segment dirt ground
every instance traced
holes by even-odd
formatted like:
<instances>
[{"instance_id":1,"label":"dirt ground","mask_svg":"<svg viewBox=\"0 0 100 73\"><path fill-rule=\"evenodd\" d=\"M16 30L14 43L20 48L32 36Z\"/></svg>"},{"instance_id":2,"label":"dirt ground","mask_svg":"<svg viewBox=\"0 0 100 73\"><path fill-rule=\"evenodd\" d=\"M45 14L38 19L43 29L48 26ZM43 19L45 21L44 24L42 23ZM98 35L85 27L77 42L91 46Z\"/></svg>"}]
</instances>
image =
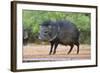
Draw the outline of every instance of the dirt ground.
<instances>
[{"instance_id":1,"label":"dirt ground","mask_svg":"<svg viewBox=\"0 0 100 73\"><path fill-rule=\"evenodd\" d=\"M39 45L33 44L29 44L25 46L23 46L23 62L31 62L46 61L54 61L69 60L73 60L86 59L90 59L91 58L90 45L80 45L80 50L78 55L77 53L77 48L75 45L74 47L70 54L67 54L70 48L69 46L59 45L58 46L56 52L57 53L53 55L49 55L50 45Z\"/></svg>"}]
</instances>

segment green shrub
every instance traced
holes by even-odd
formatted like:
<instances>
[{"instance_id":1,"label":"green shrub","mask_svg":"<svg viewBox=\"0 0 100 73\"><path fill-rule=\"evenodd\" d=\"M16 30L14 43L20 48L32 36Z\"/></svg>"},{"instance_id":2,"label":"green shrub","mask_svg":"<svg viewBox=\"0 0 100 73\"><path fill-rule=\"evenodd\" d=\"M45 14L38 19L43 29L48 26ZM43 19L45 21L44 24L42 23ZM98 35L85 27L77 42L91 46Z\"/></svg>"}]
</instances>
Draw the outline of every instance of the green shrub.
<instances>
[{"instance_id":1,"label":"green shrub","mask_svg":"<svg viewBox=\"0 0 100 73\"><path fill-rule=\"evenodd\" d=\"M39 27L42 22L46 20L54 20L52 21L61 20L68 20L75 24L78 28L80 31L80 43L90 44L91 35L90 37L91 34L90 33L90 27L91 27L90 23L91 25L90 20L90 14L86 13L79 13L65 12L61 12L47 11L37 11L27 10L23 10L23 16L22 14L23 23L24 27L26 27L29 34L29 39L31 40L28 40L34 42L38 41Z\"/></svg>"}]
</instances>

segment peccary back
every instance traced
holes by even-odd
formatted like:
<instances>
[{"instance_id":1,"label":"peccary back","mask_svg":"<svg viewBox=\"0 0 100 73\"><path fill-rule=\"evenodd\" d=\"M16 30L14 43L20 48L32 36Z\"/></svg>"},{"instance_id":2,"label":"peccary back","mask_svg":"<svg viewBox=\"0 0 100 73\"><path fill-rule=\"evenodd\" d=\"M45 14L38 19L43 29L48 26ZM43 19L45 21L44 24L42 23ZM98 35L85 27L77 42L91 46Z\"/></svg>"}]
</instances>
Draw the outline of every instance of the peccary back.
<instances>
[{"instance_id":1,"label":"peccary back","mask_svg":"<svg viewBox=\"0 0 100 73\"><path fill-rule=\"evenodd\" d=\"M58 32L58 36L57 36L59 40L61 43L66 45L72 43L76 43L74 42L79 41L79 32L75 25L72 23L68 21L58 21L55 23L57 23L59 28Z\"/></svg>"},{"instance_id":2,"label":"peccary back","mask_svg":"<svg viewBox=\"0 0 100 73\"><path fill-rule=\"evenodd\" d=\"M69 21L64 20L60 20L55 22L56 21L52 21L48 20L50 21L46 21L41 24L40 31L39 39L44 40L50 41L51 45L51 48L49 53L50 55L52 53L52 49L55 44L53 55L54 54L56 53L56 49L58 45L58 44L69 45L70 45L71 48L70 49L68 53L69 54L74 46L75 44L77 47L77 53L79 53L79 32L77 28L74 24Z\"/></svg>"}]
</instances>

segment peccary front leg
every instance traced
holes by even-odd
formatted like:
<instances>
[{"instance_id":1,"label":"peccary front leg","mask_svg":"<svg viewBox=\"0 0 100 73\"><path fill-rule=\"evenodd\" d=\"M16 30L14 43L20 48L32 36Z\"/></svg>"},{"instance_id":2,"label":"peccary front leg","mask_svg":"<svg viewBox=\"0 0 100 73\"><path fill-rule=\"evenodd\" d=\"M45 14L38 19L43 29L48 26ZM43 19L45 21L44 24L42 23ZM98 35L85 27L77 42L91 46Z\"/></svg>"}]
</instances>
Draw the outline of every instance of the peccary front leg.
<instances>
[{"instance_id":1,"label":"peccary front leg","mask_svg":"<svg viewBox=\"0 0 100 73\"><path fill-rule=\"evenodd\" d=\"M73 44L70 44L71 47L68 53L69 54L72 50L74 46Z\"/></svg>"},{"instance_id":2,"label":"peccary front leg","mask_svg":"<svg viewBox=\"0 0 100 73\"><path fill-rule=\"evenodd\" d=\"M53 54L57 53L56 52L57 46L58 46L58 42L56 42L55 45Z\"/></svg>"},{"instance_id":3,"label":"peccary front leg","mask_svg":"<svg viewBox=\"0 0 100 73\"><path fill-rule=\"evenodd\" d=\"M51 55L54 43L55 42L49 42L51 43L51 47L50 50L49 55Z\"/></svg>"}]
</instances>

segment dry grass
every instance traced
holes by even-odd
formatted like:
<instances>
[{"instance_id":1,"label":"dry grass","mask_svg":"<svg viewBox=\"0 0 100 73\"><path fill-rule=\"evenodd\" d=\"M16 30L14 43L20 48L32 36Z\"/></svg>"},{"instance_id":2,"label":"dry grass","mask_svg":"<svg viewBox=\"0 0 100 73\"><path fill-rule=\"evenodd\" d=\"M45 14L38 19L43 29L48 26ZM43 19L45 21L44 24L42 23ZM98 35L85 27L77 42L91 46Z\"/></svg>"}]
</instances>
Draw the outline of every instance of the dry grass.
<instances>
[{"instance_id":1,"label":"dry grass","mask_svg":"<svg viewBox=\"0 0 100 73\"><path fill-rule=\"evenodd\" d=\"M80 45L80 50L78 55L77 52L77 48L75 45L71 53L69 54L67 54L70 48L71 47L67 46L60 45L57 47L56 54L52 55L49 55L50 45L42 45L30 44L26 46L23 46L23 61L25 62L29 61L27 62L36 61L47 61L62 60L66 60L81 59L90 59L91 57L90 53L91 49L90 51L90 45Z\"/></svg>"}]
</instances>

